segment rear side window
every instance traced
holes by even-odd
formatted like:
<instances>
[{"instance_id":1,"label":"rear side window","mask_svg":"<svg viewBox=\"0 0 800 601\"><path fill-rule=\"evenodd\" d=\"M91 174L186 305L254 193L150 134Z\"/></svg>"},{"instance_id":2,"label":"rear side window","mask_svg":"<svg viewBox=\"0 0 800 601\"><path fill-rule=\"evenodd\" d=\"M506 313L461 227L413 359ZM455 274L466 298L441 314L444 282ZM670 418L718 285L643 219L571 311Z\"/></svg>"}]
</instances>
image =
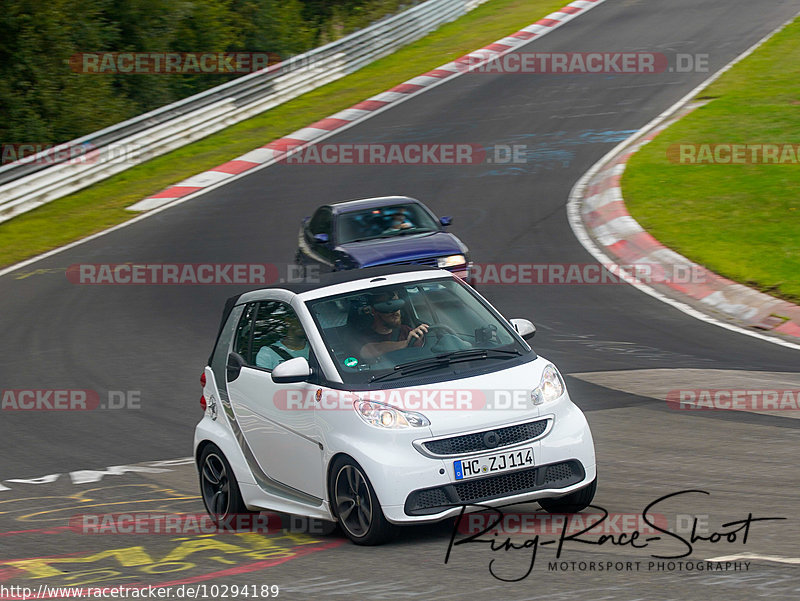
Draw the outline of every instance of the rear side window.
<instances>
[{"instance_id":1,"label":"rear side window","mask_svg":"<svg viewBox=\"0 0 800 601\"><path fill-rule=\"evenodd\" d=\"M259 307L255 323L253 346L255 354L255 366L271 370L279 364L287 360L298 357L302 357L310 361L310 348L305 331L296 313L288 304L281 302L262 302Z\"/></svg>"},{"instance_id":2,"label":"rear side window","mask_svg":"<svg viewBox=\"0 0 800 601\"><path fill-rule=\"evenodd\" d=\"M235 335L234 350L243 357L247 365L269 370L286 360L297 357L304 357L311 362L310 346L299 319L294 311L288 304L278 301L263 301L256 303L251 303L246 306L241 318Z\"/></svg>"},{"instance_id":3,"label":"rear side window","mask_svg":"<svg viewBox=\"0 0 800 601\"><path fill-rule=\"evenodd\" d=\"M243 309L242 305L233 308L225 324L220 333L211 361L211 366L220 394L227 398L225 389L226 377L226 369L228 353L231 346L231 342L236 332Z\"/></svg>"},{"instance_id":4,"label":"rear side window","mask_svg":"<svg viewBox=\"0 0 800 601\"><path fill-rule=\"evenodd\" d=\"M258 303L247 304L239 322L234 341L233 351L242 356L247 364L253 364L251 343L253 330L253 316Z\"/></svg>"}]
</instances>

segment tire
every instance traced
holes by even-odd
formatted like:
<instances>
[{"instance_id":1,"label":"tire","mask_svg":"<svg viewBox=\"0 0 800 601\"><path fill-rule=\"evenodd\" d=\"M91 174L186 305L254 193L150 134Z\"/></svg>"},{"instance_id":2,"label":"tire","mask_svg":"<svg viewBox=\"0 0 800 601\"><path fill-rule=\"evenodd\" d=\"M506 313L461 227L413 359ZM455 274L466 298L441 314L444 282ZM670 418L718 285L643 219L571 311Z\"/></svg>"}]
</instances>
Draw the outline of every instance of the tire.
<instances>
[{"instance_id":1,"label":"tire","mask_svg":"<svg viewBox=\"0 0 800 601\"><path fill-rule=\"evenodd\" d=\"M331 471L330 492L331 506L342 531L354 544L369 546L380 545L390 540L394 532L393 526L386 520L374 489L360 465L348 457L340 457L335 461Z\"/></svg>"},{"instance_id":2,"label":"tire","mask_svg":"<svg viewBox=\"0 0 800 601\"><path fill-rule=\"evenodd\" d=\"M546 511L550 513L565 514L577 513L590 505L594 497L597 486L597 477L592 483L567 495L560 497L542 499L538 500L539 505Z\"/></svg>"},{"instance_id":3,"label":"tire","mask_svg":"<svg viewBox=\"0 0 800 601\"><path fill-rule=\"evenodd\" d=\"M201 496L205 507L215 524L219 523L230 516L245 514L255 514L260 512L248 510L243 500L233 470L221 450L215 444L207 444L202 452L198 464Z\"/></svg>"}]
</instances>

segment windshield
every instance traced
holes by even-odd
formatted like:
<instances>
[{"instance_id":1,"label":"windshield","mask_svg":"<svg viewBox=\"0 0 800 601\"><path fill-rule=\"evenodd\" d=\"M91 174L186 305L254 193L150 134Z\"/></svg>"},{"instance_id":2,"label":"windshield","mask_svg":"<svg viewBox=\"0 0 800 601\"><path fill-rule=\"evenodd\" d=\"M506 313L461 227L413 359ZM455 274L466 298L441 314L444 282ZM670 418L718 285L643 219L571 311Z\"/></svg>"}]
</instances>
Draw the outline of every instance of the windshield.
<instances>
[{"instance_id":1,"label":"windshield","mask_svg":"<svg viewBox=\"0 0 800 601\"><path fill-rule=\"evenodd\" d=\"M339 244L405 235L425 233L439 230L439 225L423 207L413 203L379 207L344 213L338 216L337 223L337 236Z\"/></svg>"},{"instance_id":2,"label":"windshield","mask_svg":"<svg viewBox=\"0 0 800 601\"><path fill-rule=\"evenodd\" d=\"M451 277L377 288L310 301L306 304L316 321L328 351L345 384L367 386L379 382L387 382L397 386L404 378L423 373L440 374L444 377L451 376L456 368L460 373L473 369L500 369L506 367L503 362L525 356L527 361L531 352L512 332L507 324L487 305L470 291L466 285Z\"/></svg>"}]
</instances>

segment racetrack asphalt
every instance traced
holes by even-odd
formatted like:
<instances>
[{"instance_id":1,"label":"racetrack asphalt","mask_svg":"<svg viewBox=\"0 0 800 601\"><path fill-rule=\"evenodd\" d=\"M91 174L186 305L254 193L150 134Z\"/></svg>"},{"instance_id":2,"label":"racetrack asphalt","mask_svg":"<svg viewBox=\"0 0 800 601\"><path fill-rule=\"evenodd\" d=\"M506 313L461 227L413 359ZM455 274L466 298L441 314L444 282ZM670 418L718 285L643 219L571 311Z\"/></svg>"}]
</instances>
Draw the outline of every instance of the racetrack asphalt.
<instances>
[{"instance_id":1,"label":"racetrack asphalt","mask_svg":"<svg viewBox=\"0 0 800 601\"><path fill-rule=\"evenodd\" d=\"M224 300L242 286L80 286L66 280L65 268L80 263L289 263L293 259L299 222L320 204L353 198L399 194L418 197L440 215L454 215L452 230L467 244L478 263L593 263L571 232L564 210L571 187L601 156L749 46L800 11L798 0L608 1L523 49L536 52L643 51L708 55L710 72L605 75L467 74L452 80L331 138L326 143L473 143L485 146L527 144L529 163L514 165L433 166L273 165L159 214L0 277L0 389L80 389L136 392L142 408L80 412L1 412L0 429L3 445L0 521L3 532L32 528L21 507L49 506L42 496L70 497L69 508L84 485L72 484L67 472L189 456L194 425L200 417L198 379L212 345ZM748 544L704 545L691 558L707 558L747 552L779 557L797 557L798 421L787 416L722 411L699 413L672 411L641 383L635 389L582 374L651 369L653 389L680 388L683 369L714 370L715 389L722 387L718 370L728 370L736 384L738 371L798 372L800 353L700 322L626 285L486 285L479 290L507 316L530 318L539 328L532 345L565 373L572 398L588 414L598 452L600 484L596 502L614 512L635 512L664 494L693 487L711 492L710 500L670 508L685 514L704 513L716 525L753 514L788 517L782 524L754 525ZM443 565L449 530L440 526L412 529L395 545L375 551L344 544L235 576L235 583L281 584L287 598L400 598L424 598L573 599L595 590L594 598L694 599L713 595L728 599L797 598L797 566L758 559L745 573L629 572L549 572L541 559L531 576L514 584L493 579L486 568L492 554L486 549L460 548L449 565ZM102 506L107 498L128 509L142 490L168 502L159 506L202 512L191 464L168 472L107 476L101 481L110 488L92 493ZM0 581L41 584L28 570L4 571L3 563L14 558L86 552L141 544L125 539L36 532L0 539ZM569 559L650 559L648 551L606 547L571 551ZM144 582L163 582L174 578L117 564L106 583ZM143 543L153 557L164 555L180 543L153 536ZM213 572L226 564L204 556L187 574ZM60 477L25 483L9 481L61 473ZM389 590L367 591L367 581L380 581Z\"/></svg>"}]
</instances>

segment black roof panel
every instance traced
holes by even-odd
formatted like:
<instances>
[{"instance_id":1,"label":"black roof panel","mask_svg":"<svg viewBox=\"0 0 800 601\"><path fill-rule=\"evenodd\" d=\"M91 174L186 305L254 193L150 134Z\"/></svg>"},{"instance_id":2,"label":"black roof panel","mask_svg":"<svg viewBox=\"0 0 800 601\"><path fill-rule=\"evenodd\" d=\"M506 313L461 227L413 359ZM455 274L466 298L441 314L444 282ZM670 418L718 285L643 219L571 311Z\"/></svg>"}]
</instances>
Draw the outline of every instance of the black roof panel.
<instances>
[{"instance_id":1,"label":"black roof panel","mask_svg":"<svg viewBox=\"0 0 800 601\"><path fill-rule=\"evenodd\" d=\"M317 278L277 284L245 291L228 299L231 307L236 304L236 300L244 294L258 290L280 289L289 291L298 294L325 287L359 280L403 273L414 272L437 271L437 269L429 266L417 265L384 265L322 274Z\"/></svg>"}]
</instances>

